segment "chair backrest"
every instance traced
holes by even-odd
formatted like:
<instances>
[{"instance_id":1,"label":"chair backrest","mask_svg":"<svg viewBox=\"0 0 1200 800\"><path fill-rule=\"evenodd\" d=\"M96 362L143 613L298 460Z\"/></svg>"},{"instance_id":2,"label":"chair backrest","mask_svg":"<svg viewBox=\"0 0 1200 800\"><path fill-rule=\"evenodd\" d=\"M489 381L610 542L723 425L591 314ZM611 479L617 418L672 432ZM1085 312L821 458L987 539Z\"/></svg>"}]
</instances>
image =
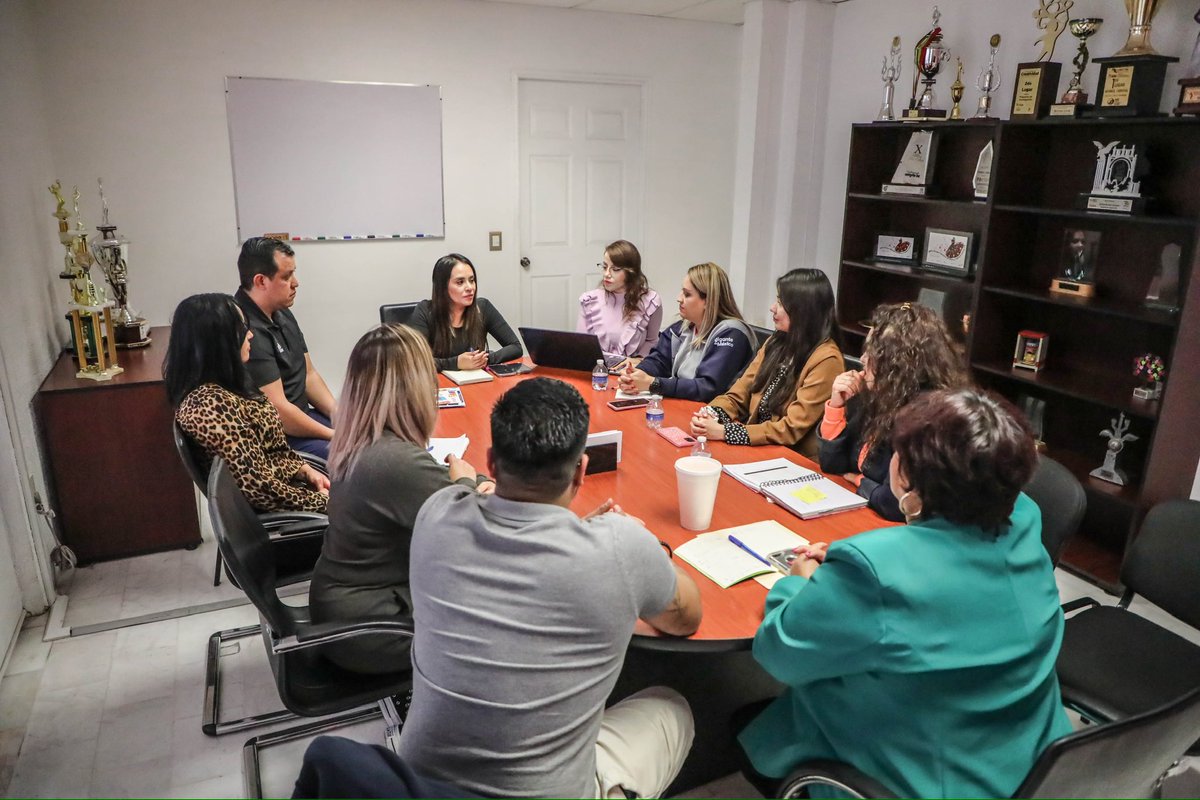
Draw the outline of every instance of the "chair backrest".
<instances>
[{"instance_id":1,"label":"chair backrest","mask_svg":"<svg viewBox=\"0 0 1200 800\"><path fill-rule=\"evenodd\" d=\"M1130 589L1191 626L1200 628L1200 548L1200 500L1172 500L1155 505L1144 518L1137 536L1129 548L1121 572L1121 580Z\"/></svg>"},{"instance_id":2,"label":"chair backrest","mask_svg":"<svg viewBox=\"0 0 1200 800\"><path fill-rule=\"evenodd\" d=\"M1038 504L1042 517L1042 540L1053 564L1057 566L1062 549L1066 542L1077 530L1086 510L1086 494L1081 484L1069 470L1057 461L1043 455L1039 459L1037 467L1031 479L1024 488L1025 493Z\"/></svg>"},{"instance_id":3,"label":"chair backrest","mask_svg":"<svg viewBox=\"0 0 1200 800\"><path fill-rule=\"evenodd\" d=\"M218 546L228 571L272 629L282 636L292 635L296 631L293 618L279 598L277 592L276 556L273 552L268 533L255 512L246 500L223 459L216 458L209 473L207 495L212 524Z\"/></svg>"},{"instance_id":4,"label":"chair backrest","mask_svg":"<svg viewBox=\"0 0 1200 800\"><path fill-rule=\"evenodd\" d=\"M1065 797L1086 798L1109 797L1140 798L1156 797L1157 784L1165 772L1188 751L1195 742L1200 725L1200 687L1163 707L1117 721L1094 725L1056 740L1042 754L1013 797L1044 798Z\"/></svg>"},{"instance_id":5,"label":"chair backrest","mask_svg":"<svg viewBox=\"0 0 1200 800\"><path fill-rule=\"evenodd\" d=\"M379 309L380 321L383 324L391 323L398 324L406 324L409 320L418 304L417 302L408 302L410 303L390 304L381 305Z\"/></svg>"},{"instance_id":6,"label":"chair backrest","mask_svg":"<svg viewBox=\"0 0 1200 800\"><path fill-rule=\"evenodd\" d=\"M755 335L756 339L756 350L761 348L774 332L775 330L748 324L749 327Z\"/></svg>"},{"instance_id":7,"label":"chair backrest","mask_svg":"<svg viewBox=\"0 0 1200 800\"><path fill-rule=\"evenodd\" d=\"M189 475L202 494L207 494L207 481L208 477L197 462L190 437L184 432L177 421L173 421L173 438L176 449Z\"/></svg>"}]
</instances>

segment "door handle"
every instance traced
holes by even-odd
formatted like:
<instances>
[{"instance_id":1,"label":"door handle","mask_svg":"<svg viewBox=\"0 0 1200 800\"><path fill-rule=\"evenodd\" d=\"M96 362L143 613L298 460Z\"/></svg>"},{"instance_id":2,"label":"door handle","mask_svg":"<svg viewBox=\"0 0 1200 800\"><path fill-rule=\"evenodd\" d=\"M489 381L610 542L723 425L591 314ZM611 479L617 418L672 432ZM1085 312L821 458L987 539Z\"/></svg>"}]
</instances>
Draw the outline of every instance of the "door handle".
<instances>
[{"instance_id":1,"label":"door handle","mask_svg":"<svg viewBox=\"0 0 1200 800\"><path fill-rule=\"evenodd\" d=\"M519 262L520 266L526 270L530 269L531 263L529 257L522 257Z\"/></svg>"}]
</instances>

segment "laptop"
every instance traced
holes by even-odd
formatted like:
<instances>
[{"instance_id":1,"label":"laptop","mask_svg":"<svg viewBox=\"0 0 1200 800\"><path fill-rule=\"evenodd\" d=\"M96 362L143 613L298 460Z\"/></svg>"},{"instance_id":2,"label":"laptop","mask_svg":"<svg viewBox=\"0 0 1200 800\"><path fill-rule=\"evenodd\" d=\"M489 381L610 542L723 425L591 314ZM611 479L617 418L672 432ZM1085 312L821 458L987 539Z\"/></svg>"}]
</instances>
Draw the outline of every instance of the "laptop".
<instances>
[{"instance_id":1,"label":"laptop","mask_svg":"<svg viewBox=\"0 0 1200 800\"><path fill-rule=\"evenodd\" d=\"M597 335L587 333L520 327L519 332L524 341L531 360L539 366L587 372L591 373L597 360L603 359L607 367L612 367L625 359L619 355L607 355L602 352Z\"/></svg>"}]
</instances>

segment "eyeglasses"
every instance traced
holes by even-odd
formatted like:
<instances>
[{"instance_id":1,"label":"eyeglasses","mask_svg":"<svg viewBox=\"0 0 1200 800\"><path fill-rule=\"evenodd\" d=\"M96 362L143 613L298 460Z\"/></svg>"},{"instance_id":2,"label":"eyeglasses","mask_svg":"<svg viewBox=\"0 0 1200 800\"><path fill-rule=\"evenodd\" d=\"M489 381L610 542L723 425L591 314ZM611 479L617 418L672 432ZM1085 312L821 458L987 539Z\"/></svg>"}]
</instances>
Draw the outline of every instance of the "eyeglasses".
<instances>
[{"instance_id":1,"label":"eyeglasses","mask_svg":"<svg viewBox=\"0 0 1200 800\"><path fill-rule=\"evenodd\" d=\"M610 272L614 273L624 271L624 267L609 265L599 261L595 266L603 272Z\"/></svg>"}]
</instances>

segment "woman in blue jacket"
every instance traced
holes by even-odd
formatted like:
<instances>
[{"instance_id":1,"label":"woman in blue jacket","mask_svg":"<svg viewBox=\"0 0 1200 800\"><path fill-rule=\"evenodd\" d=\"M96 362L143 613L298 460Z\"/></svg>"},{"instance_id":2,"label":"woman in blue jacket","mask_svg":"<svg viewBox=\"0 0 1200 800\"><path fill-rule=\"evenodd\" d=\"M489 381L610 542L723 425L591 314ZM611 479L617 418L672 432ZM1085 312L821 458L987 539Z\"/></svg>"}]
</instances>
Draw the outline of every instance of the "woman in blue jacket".
<instances>
[{"instance_id":1,"label":"woman in blue jacket","mask_svg":"<svg viewBox=\"0 0 1200 800\"><path fill-rule=\"evenodd\" d=\"M1063 619L1051 563L1040 539L1041 517L1037 504L1019 491L1033 472L1037 454L1027 424L1009 404L971 388L926 393L898 413L892 432L891 487L909 524L866 532L832 544L808 546L768 594L764 619L753 644L754 658L788 689L742 731L739 739L753 766L752 781L784 777L797 764L814 759L834 759L853 764L902 797L1007 797L1013 793L1049 742L1072 731L1062 706L1055 665L1062 638Z\"/></svg>"},{"instance_id":2,"label":"woman in blue jacket","mask_svg":"<svg viewBox=\"0 0 1200 800\"><path fill-rule=\"evenodd\" d=\"M648 391L665 396L707 402L726 391L755 354L756 342L753 333L743 319L732 292L727 275L721 267L711 262L691 267L684 279L677 301L681 319L661 333L652 351L635 367L629 366L620 378L619 385L622 391L633 393Z\"/></svg>"}]
</instances>

